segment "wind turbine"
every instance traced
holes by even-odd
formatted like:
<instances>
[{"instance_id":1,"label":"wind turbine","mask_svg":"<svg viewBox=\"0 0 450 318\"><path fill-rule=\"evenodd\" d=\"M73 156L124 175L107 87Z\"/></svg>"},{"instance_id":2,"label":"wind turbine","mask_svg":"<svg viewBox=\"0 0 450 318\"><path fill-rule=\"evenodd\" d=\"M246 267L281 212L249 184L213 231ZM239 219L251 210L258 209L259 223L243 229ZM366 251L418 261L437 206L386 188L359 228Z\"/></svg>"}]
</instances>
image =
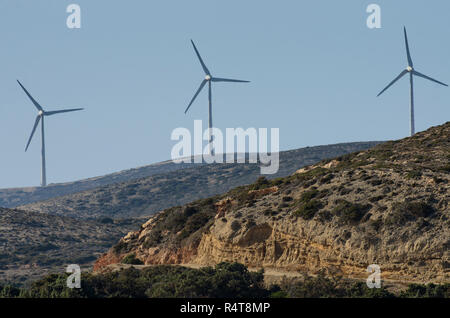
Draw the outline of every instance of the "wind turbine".
<instances>
[{"instance_id":1,"label":"wind turbine","mask_svg":"<svg viewBox=\"0 0 450 318\"><path fill-rule=\"evenodd\" d=\"M211 82L232 82L243 83L247 83L250 81L232 79L213 77L201 57L193 41L191 40L193 47L202 67L205 74L205 77L201 83L200 86L191 100L188 106L185 111L185 115L189 109L198 95L208 82L208 90L209 112L209 140L211 156L213 152L211 145L213 139L212 134L212 125L213 127L212 118L212 93Z\"/></svg>"},{"instance_id":2,"label":"wind turbine","mask_svg":"<svg viewBox=\"0 0 450 318\"><path fill-rule=\"evenodd\" d=\"M83 110L83 108L69 109L54 111L45 111L42 107L30 94L21 83L17 80L18 83L32 102L38 111L38 115L37 116L30 136L26 146L25 151L26 152L30 144L37 127L41 120L41 130L42 148L41 153L42 159L41 182L41 186L44 187L47 185L46 180L46 173L45 152L45 148L44 125L44 117L62 113L78 111Z\"/></svg>"},{"instance_id":3,"label":"wind turbine","mask_svg":"<svg viewBox=\"0 0 450 318\"><path fill-rule=\"evenodd\" d=\"M414 111L414 96L413 79L414 75L420 77L424 78L444 86L448 86L448 85L432 78L423 74L419 72L414 69L413 62L410 53L407 35L406 28L404 26L404 34L406 49L408 65L405 70L404 70L385 88L376 96L378 97L383 93L396 82L405 75L409 73L410 79L410 130L411 136L415 134Z\"/></svg>"}]
</instances>

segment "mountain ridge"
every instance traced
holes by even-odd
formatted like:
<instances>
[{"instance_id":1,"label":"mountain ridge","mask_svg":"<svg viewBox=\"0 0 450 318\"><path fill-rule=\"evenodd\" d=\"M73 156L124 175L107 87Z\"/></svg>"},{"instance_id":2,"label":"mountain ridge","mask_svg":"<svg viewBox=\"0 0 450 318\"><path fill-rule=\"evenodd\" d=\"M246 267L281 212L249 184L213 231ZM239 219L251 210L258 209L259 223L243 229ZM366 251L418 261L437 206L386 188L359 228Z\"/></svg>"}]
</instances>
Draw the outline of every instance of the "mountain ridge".
<instances>
[{"instance_id":1,"label":"mountain ridge","mask_svg":"<svg viewBox=\"0 0 450 318\"><path fill-rule=\"evenodd\" d=\"M198 199L225 192L234 187L254 182L260 175L260 169L258 164L225 163L221 164L184 164L183 168L174 170L174 163L168 163L172 170L145 177L121 182L117 182L92 189L18 207L25 210L85 218L112 217L124 218L133 217L148 216L165 208L186 203ZM277 174L270 176L272 178L288 175L300 167L317 162L323 159L372 147L380 142L360 142L302 148L280 153L280 168Z\"/></svg>"}]
</instances>

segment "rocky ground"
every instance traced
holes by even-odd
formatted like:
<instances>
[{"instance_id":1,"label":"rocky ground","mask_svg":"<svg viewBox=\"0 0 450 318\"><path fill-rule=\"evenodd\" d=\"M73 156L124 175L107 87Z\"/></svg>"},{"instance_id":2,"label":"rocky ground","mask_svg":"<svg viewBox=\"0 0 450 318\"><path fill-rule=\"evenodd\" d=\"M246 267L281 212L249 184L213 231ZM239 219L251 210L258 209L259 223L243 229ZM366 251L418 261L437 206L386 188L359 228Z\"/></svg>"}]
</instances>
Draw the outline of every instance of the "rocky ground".
<instances>
[{"instance_id":1,"label":"rocky ground","mask_svg":"<svg viewBox=\"0 0 450 318\"><path fill-rule=\"evenodd\" d=\"M252 185L239 187L224 194L165 210L148 220L139 231L129 233L96 262L95 269L100 270L111 264L120 263L123 257L131 254L146 264L186 264L211 265L223 261L236 261L251 267L262 267L277 271L295 271L310 274L325 270L328 274L354 278L367 277L366 267L371 264L379 264L384 279L399 282L437 283L450 282L450 209L448 205L450 194L450 122L402 140L381 144L372 149L323 161L318 164L300 169L289 177L270 180L260 179Z\"/></svg>"},{"instance_id":2,"label":"rocky ground","mask_svg":"<svg viewBox=\"0 0 450 318\"><path fill-rule=\"evenodd\" d=\"M138 229L143 222L139 217L147 218L152 214L164 208L188 202L217 193L222 193L237 185L252 183L259 176L259 166L255 164L193 165L176 165L170 161L129 170L101 177L63 184L51 185L45 188L0 189L0 204L13 205L25 202L31 202L45 198L50 199L24 206L16 210L0 208L0 282L26 283L50 272L62 272L68 264L78 264L87 269L91 268L94 261L121 237L130 231ZM322 159L374 146L375 142L353 143L314 147L282 152L279 175L287 175L293 172L298 165L302 166L317 162ZM71 193L85 189L79 193Z\"/></svg>"},{"instance_id":3,"label":"rocky ground","mask_svg":"<svg viewBox=\"0 0 450 318\"><path fill-rule=\"evenodd\" d=\"M83 220L40 213L0 208L0 282L24 283L39 278L50 272L64 272L67 265L76 263L85 269L91 268L95 259L107 250L116 241L127 232L137 229L143 221L138 219L116 220L107 219L93 220Z\"/></svg>"}]
</instances>

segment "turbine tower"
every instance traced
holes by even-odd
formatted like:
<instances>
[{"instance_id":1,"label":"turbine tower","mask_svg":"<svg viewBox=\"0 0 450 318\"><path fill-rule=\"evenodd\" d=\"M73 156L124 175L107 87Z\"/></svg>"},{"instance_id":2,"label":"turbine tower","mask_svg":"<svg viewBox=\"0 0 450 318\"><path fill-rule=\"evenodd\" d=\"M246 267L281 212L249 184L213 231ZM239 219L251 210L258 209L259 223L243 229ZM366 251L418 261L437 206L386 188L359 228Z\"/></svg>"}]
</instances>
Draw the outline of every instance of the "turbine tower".
<instances>
[{"instance_id":1,"label":"turbine tower","mask_svg":"<svg viewBox=\"0 0 450 318\"><path fill-rule=\"evenodd\" d=\"M413 81L414 75L420 77L424 78L444 86L448 86L448 85L432 78L421 73L415 70L413 64L409 48L408 40L407 36L406 27L404 27L404 34L406 50L408 65L405 70L404 70L385 88L376 96L378 97L383 93L396 82L405 75L409 73L410 81L410 133L412 137L415 133L414 107L414 88Z\"/></svg>"},{"instance_id":2,"label":"turbine tower","mask_svg":"<svg viewBox=\"0 0 450 318\"><path fill-rule=\"evenodd\" d=\"M200 86L191 100L188 106L185 111L185 115L189 109L198 95L208 82L208 90L209 112L209 126L208 124L209 132L209 136L210 154L213 155L213 151L211 145L213 139L212 136L212 129L213 125L212 116L212 91L211 82L232 82L243 83L247 83L250 81L232 79L213 77L201 57L193 41L191 40L193 47L202 67L205 74L205 77L201 83Z\"/></svg>"},{"instance_id":3,"label":"turbine tower","mask_svg":"<svg viewBox=\"0 0 450 318\"><path fill-rule=\"evenodd\" d=\"M42 145L41 154L42 158L41 179L41 186L44 187L47 185L46 180L46 171L45 152L45 148L44 125L44 120L45 116L50 116L62 113L78 111L83 110L83 108L69 109L54 111L45 111L42 107L30 94L21 83L17 80L18 83L32 102L38 111L38 114L35 121L31 134L29 138L26 146L25 151L26 152L30 144L37 127L41 120L41 135Z\"/></svg>"}]
</instances>

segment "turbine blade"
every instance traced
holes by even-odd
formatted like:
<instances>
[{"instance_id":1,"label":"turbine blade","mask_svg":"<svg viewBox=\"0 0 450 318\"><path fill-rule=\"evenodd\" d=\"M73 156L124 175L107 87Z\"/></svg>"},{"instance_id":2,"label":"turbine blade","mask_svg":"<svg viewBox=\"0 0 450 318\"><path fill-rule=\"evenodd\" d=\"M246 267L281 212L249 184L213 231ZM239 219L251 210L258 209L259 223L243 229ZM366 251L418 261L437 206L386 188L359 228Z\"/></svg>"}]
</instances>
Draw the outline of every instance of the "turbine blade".
<instances>
[{"instance_id":1,"label":"turbine blade","mask_svg":"<svg viewBox=\"0 0 450 318\"><path fill-rule=\"evenodd\" d=\"M415 75L429 80L444 86L447 86L448 88L448 85L444 83L427 76L421 73L414 70L413 73Z\"/></svg>"},{"instance_id":2,"label":"turbine blade","mask_svg":"<svg viewBox=\"0 0 450 318\"><path fill-rule=\"evenodd\" d=\"M193 41L191 39L191 42L193 46L197 56L206 75L210 75L210 73L208 69L202 59Z\"/></svg>"},{"instance_id":3,"label":"turbine blade","mask_svg":"<svg viewBox=\"0 0 450 318\"><path fill-rule=\"evenodd\" d=\"M237 82L244 83L248 83L251 81L242 80L230 79L222 78L218 78L214 77L210 79L214 82Z\"/></svg>"},{"instance_id":4,"label":"turbine blade","mask_svg":"<svg viewBox=\"0 0 450 318\"><path fill-rule=\"evenodd\" d=\"M397 81L409 72L406 70L405 70L401 72L399 76L398 76L386 87L377 95L377 97L384 93L388 88L389 88Z\"/></svg>"},{"instance_id":5,"label":"turbine blade","mask_svg":"<svg viewBox=\"0 0 450 318\"><path fill-rule=\"evenodd\" d=\"M26 146L25 151L26 152L30 144L37 127L41 118L41 116L37 116L30 136Z\"/></svg>"},{"instance_id":6,"label":"turbine blade","mask_svg":"<svg viewBox=\"0 0 450 318\"><path fill-rule=\"evenodd\" d=\"M80 111L84 109L82 108L77 108L75 109L68 109L64 110L54 111L45 112L44 115L46 116L50 116L56 114L71 112Z\"/></svg>"},{"instance_id":7,"label":"turbine blade","mask_svg":"<svg viewBox=\"0 0 450 318\"><path fill-rule=\"evenodd\" d=\"M22 88L33 103L35 106L39 111L43 111L43 109L34 99L30 94L20 82L21 81L17 80L18 83Z\"/></svg>"},{"instance_id":8,"label":"turbine blade","mask_svg":"<svg viewBox=\"0 0 450 318\"><path fill-rule=\"evenodd\" d=\"M191 100L188 106L185 111L186 114L188 110L198 95L205 85L207 81L208 80L203 80L194 96Z\"/></svg>"},{"instance_id":9,"label":"turbine blade","mask_svg":"<svg viewBox=\"0 0 450 318\"><path fill-rule=\"evenodd\" d=\"M407 54L408 64L411 67L413 67L413 63L410 53L409 45L407 35L406 27L404 27L404 33L406 49Z\"/></svg>"}]
</instances>

